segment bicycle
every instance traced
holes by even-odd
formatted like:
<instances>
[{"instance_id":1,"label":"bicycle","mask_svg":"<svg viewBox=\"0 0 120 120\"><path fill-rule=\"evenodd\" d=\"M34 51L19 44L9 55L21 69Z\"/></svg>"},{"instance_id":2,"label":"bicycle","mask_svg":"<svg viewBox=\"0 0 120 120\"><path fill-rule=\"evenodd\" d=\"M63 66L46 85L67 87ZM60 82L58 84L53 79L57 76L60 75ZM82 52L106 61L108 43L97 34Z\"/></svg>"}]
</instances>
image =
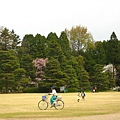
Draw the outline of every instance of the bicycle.
<instances>
[{"instance_id":1,"label":"bicycle","mask_svg":"<svg viewBox=\"0 0 120 120\"><path fill-rule=\"evenodd\" d=\"M46 110L48 107L50 103L49 104L48 97L47 96L49 95L45 95L43 96L42 97L42 101L41 99L38 103L38 108L41 110ZM57 96L56 100L54 101L53 106L56 110L62 110L64 107L64 101L62 100L62 96Z\"/></svg>"}]
</instances>

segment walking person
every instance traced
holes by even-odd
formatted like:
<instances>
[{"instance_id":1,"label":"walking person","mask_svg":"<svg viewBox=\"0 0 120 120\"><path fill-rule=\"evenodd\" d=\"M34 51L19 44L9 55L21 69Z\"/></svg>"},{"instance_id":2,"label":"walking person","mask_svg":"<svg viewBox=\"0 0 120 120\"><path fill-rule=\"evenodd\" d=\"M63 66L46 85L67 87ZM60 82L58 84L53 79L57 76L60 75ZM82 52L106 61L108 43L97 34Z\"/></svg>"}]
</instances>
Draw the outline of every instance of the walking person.
<instances>
[{"instance_id":1,"label":"walking person","mask_svg":"<svg viewBox=\"0 0 120 120\"><path fill-rule=\"evenodd\" d=\"M85 100L85 96L86 96L84 92L84 90L81 94L82 100Z\"/></svg>"}]
</instances>

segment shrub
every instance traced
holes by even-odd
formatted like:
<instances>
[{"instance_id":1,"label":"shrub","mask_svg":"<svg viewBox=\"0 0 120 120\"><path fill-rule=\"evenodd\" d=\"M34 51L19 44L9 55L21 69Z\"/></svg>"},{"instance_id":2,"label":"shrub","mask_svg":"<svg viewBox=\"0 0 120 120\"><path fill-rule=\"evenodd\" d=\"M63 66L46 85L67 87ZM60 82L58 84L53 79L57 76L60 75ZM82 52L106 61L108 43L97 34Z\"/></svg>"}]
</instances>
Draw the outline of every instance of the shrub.
<instances>
[{"instance_id":1,"label":"shrub","mask_svg":"<svg viewBox=\"0 0 120 120\"><path fill-rule=\"evenodd\" d=\"M29 87L27 88L26 88L22 91L25 93L38 93L39 92L38 87Z\"/></svg>"},{"instance_id":2,"label":"shrub","mask_svg":"<svg viewBox=\"0 0 120 120\"><path fill-rule=\"evenodd\" d=\"M70 92L78 92L78 89L76 88L68 88L67 91Z\"/></svg>"},{"instance_id":3,"label":"shrub","mask_svg":"<svg viewBox=\"0 0 120 120\"><path fill-rule=\"evenodd\" d=\"M120 91L120 86L118 89L119 93Z\"/></svg>"},{"instance_id":4,"label":"shrub","mask_svg":"<svg viewBox=\"0 0 120 120\"><path fill-rule=\"evenodd\" d=\"M44 86L39 86L38 89L39 93L49 93L50 91L50 87Z\"/></svg>"}]
</instances>

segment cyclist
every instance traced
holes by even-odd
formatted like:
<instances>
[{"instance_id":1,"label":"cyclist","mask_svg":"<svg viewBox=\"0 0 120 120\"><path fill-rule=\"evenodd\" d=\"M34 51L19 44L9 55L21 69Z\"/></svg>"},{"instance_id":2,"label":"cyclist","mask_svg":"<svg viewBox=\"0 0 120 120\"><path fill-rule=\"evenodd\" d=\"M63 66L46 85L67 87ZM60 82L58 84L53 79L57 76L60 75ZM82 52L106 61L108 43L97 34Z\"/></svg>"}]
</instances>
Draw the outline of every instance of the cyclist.
<instances>
[{"instance_id":1,"label":"cyclist","mask_svg":"<svg viewBox=\"0 0 120 120\"><path fill-rule=\"evenodd\" d=\"M53 85L51 88L51 90L52 92L48 94L53 96L50 98L51 107L55 106L54 105L54 101L55 101L57 97L57 93Z\"/></svg>"}]
</instances>

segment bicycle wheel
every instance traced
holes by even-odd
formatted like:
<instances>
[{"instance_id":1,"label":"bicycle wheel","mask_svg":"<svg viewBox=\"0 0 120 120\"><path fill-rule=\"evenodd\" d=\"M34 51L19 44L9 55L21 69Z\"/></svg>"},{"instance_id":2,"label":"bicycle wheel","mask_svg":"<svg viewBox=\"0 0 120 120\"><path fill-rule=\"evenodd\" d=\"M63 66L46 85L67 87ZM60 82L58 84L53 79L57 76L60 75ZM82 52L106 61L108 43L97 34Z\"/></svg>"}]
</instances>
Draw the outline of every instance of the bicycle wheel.
<instances>
[{"instance_id":1,"label":"bicycle wheel","mask_svg":"<svg viewBox=\"0 0 120 120\"><path fill-rule=\"evenodd\" d=\"M56 100L55 109L58 110L62 110L64 107L64 102L62 100L58 100L57 102Z\"/></svg>"},{"instance_id":2,"label":"bicycle wheel","mask_svg":"<svg viewBox=\"0 0 120 120\"><path fill-rule=\"evenodd\" d=\"M48 107L48 102L46 100L42 100L38 102L38 108L41 110L46 110Z\"/></svg>"}]
</instances>

